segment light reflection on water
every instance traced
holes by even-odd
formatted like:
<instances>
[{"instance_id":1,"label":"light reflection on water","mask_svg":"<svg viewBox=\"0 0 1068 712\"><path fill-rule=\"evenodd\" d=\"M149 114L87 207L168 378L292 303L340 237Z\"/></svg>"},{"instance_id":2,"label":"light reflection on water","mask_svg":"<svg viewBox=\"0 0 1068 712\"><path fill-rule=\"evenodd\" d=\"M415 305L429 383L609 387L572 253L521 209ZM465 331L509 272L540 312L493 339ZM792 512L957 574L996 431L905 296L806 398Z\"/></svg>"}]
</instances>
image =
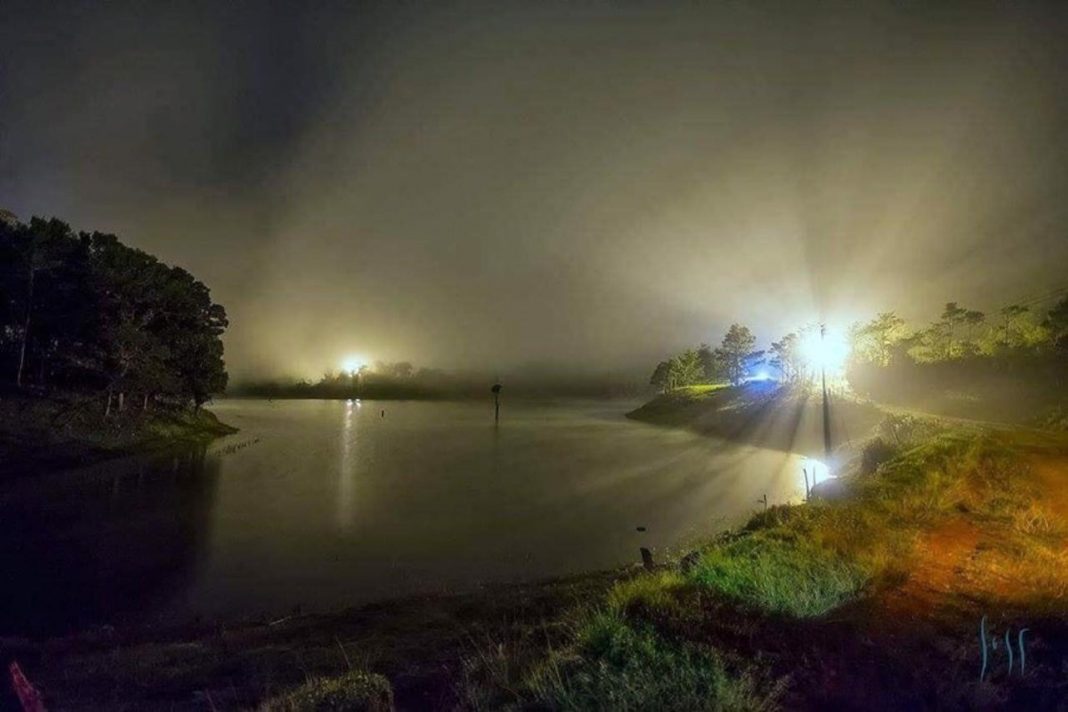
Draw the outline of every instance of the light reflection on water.
<instances>
[{"instance_id":1,"label":"light reflection on water","mask_svg":"<svg viewBox=\"0 0 1068 712\"><path fill-rule=\"evenodd\" d=\"M355 432L353 426L353 412L354 404L352 400L348 400L345 405L344 424L340 434L341 446L340 464L338 469L337 522L339 529L346 531L350 528L352 517L352 503L355 485L354 481L355 477L351 454L354 447Z\"/></svg>"},{"instance_id":2,"label":"light reflection on water","mask_svg":"<svg viewBox=\"0 0 1068 712\"><path fill-rule=\"evenodd\" d=\"M636 562L640 545L663 552L742 521L759 508L764 493L772 505L804 497L799 456L733 444L623 419L632 402L504 403L500 428L493 427L492 403L455 403L307 401L222 401L214 410L242 431L197 452L102 465L87 472L21 483L0 492L0 515L9 531L23 536L0 547L0 574L21 583L0 609L3 632L131 618L274 614L300 604L305 610L331 608L417 592L463 589L486 582L539 578Z\"/></svg>"}]
</instances>

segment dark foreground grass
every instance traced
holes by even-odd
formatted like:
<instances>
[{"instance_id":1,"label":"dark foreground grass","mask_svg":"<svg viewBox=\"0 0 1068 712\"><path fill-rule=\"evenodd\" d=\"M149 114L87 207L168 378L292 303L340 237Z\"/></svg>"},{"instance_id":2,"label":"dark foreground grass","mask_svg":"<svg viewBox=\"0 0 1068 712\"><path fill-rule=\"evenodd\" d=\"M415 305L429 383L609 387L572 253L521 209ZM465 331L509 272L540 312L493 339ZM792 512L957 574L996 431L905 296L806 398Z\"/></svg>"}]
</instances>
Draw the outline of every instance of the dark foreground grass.
<instances>
[{"instance_id":1,"label":"dark foreground grass","mask_svg":"<svg viewBox=\"0 0 1068 712\"><path fill-rule=\"evenodd\" d=\"M659 635L651 625L629 620L617 611L605 610L593 614L579 629L574 647L565 654L552 656L544 666L533 673L528 683L535 703L550 709L567 710L618 710L622 712L645 710L761 710L773 708L781 691L779 686L766 687L748 670L730 671L724 659L712 648L689 644L679 644Z\"/></svg>"},{"instance_id":2,"label":"dark foreground grass","mask_svg":"<svg viewBox=\"0 0 1068 712\"><path fill-rule=\"evenodd\" d=\"M328 678L314 678L294 690L265 702L259 712L305 712L311 710L322 712L389 712L394 706L392 689L388 680L382 676L360 670L354 670L340 677Z\"/></svg>"}]
</instances>

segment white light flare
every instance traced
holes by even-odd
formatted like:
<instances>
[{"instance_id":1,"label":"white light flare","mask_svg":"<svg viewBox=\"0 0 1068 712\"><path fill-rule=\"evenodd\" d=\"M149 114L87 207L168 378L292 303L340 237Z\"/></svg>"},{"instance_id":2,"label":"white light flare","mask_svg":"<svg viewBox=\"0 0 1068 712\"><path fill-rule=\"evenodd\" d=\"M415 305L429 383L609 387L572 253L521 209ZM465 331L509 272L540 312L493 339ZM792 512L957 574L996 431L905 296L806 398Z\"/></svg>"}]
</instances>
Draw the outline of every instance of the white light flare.
<instances>
[{"instance_id":1,"label":"white light flare","mask_svg":"<svg viewBox=\"0 0 1068 712\"><path fill-rule=\"evenodd\" d=\"M802 476L807 477L810 488L834 477L827 465L821 461L813 458L802 458Z\"/></svg>"},{"instance_id":2,"label":"white light flare","mask_svg":"<svg viewBox=\"0 0 1068 712\"><path fill-rule=\"evenodd\" d=\"M797 474L799 490L803 493L806 500L810 499L815 488L826 481L836 479L828 465L817 459L802 456Z\"/></svg>"},{"instance_id":3,"label":"white light flare","mask_svg":"<svg viewBox=\"0 0 1068 712\"><path fill-rule=\"evenodd\" d=\"M358 371L369 363L367 359L362 356L353 354L354 355L349 355L344 358L341 365L343 372L351 374L357 373Z\"/></svg>"},{"instance_id":4,"label":"white light flare","mask_svg":"<svg viewBox=\"0 0 1068 712\"><path fill-rule=\"evenodd\" d=\"M801 357L812 372L815 379L825 372L828 379L840 379L844 377L846 366L850 353L850 347L849 340L838 330L828 328L821 333L820 329L816 328L810 330L803 338L800 345Z\"/></svg>"}]
</instances>

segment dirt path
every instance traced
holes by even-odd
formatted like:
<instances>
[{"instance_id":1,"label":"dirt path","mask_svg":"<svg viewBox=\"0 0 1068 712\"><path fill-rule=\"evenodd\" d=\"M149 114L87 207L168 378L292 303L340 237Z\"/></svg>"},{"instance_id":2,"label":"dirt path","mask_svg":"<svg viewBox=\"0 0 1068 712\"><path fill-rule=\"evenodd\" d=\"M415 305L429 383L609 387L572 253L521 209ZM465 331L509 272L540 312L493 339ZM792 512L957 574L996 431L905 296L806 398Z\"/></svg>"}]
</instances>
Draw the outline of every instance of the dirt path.
<instances>
[{"instance_id":1,"label":"dirt path","mask_svg":"<svg viewBox=\"0 0 1068 712\"><path fill-rule=\"evenodd\" d=\"M1034 507L1019 516L979 516L964 512L920 534L906 581L875 596L852 621L861 635L869 635L878 648L894 648L901 654L883 664L897 665L901 658L923 660L941 672L933 678L916 677L917 688L926 687L928 696L920 704L951 708L1066 709L1063 670L1068 669L1068 496L1068 456L1062 451L1044 451L1025 458L1028 467L1024 474L1040 494ZM1010 673L1003 648L987 648L990 665L983 684L975 684L981 669L980 620L993 640L1028 629L1028 674ZM908 679L911 671L897 671L898 679Z\"/></svg>"},{"instance_id":2,"label":"dirt path","mask_svg":"<svg viewBox=\"0 0 1068 712\"><path fill-rule=\"evenodd\" d=\"M1068 457L1062 456L1035 456L1030 459L1030 464L1035 478L1043 493L1043 502L1053 515L1068 524Z\"/></svg>"},{"instance_id":3,"label":"dirt path","mask_svg":"<svg viewBox=\"0 0 1068 712\"><path fill-rule=\"evenodd\" d=\"M956 518L924 534L916 546L915 559L910 567L908 578L903 585L887 590L882 594L880 605L885 610L887 619L895 625L914 625L917 620L930 620L938 609L945 608L951 599L968 598L972 591L972 576L978 549L985 532L965 518Z\"/></svg>"}]
</instances>

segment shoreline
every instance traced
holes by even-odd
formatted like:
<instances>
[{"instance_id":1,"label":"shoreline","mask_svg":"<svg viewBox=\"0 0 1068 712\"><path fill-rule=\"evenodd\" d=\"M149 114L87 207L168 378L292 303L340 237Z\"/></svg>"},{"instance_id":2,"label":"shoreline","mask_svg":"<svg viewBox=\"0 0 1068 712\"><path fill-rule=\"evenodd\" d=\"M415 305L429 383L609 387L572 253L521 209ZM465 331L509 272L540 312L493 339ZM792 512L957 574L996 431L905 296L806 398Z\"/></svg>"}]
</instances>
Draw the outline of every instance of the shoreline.
<instances>
[{"instance_id":1,"label":"shoreline","mask_svg":"<svg viewBox=\"0 0 1068 712\"><path fill-rule=\"evenodd\" d=\"M82 468L125 457L151 454L187 444L206 444L218 438L240 432L237 428L221 421L209 410L202 408L198 411L150 410L145 412L132 408L105 418L90 408L91 404L76 399L10 397L0 400L0 483L51 473Z\"/></svg>"},{"instance_id":2,"label":"shoreline","mask_svg":"<svg viewBox=\"0 0 1068 712\"><path fill-rule=\"evenodd\" d=\"M702 435L779 451L796 453L819 459L824 458L823 421L820 396L805 390L769 382L756 382L738 386L688 386L659 395L626 414L628 419L661 427L684 429ZM833 417L830 424L830 436L835 445L833 460L858 449L887 413L874 404L832 396Z\"/></svg>"},{"instance_id":3,"label":"shoreline","mask_svg":"<svg viewBox=\"0 0 1068 712\"><path fill-rule=\"evenodd\" d=\"M201 709L203 690L210 690L215 703L226 707L255 708L269 696L265 691L296 687L313 675L341 675L358 661L375 658L375 671L383 671L391 683L398 709L437 709L437 701L456 698L455 680L463 675L463 660L485 641L537 637L565 644L568 632L561 624L547 631L546 621L568 619L577 607L603 596L612 586L639 573L640 565L528 582L490 584L471 592L412 595L328 611L223 621L206 620L154 625L98 626L62 636L0 636L0 654L6 662L17 661L35 684L47 685L51 700L66 709L99 709L129 703L139 707L157 705L169 709ZM111 696L130 689L132 679L141 679L136 688L144 697L116 699ZM175 679L167 666L183 670Z\"/></svg>"}]
</instances>

